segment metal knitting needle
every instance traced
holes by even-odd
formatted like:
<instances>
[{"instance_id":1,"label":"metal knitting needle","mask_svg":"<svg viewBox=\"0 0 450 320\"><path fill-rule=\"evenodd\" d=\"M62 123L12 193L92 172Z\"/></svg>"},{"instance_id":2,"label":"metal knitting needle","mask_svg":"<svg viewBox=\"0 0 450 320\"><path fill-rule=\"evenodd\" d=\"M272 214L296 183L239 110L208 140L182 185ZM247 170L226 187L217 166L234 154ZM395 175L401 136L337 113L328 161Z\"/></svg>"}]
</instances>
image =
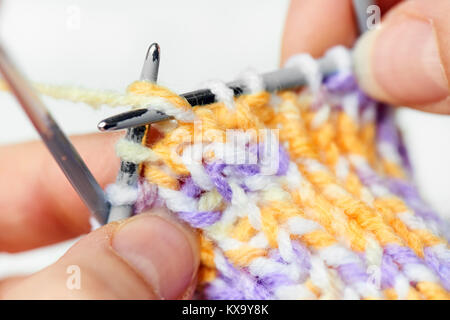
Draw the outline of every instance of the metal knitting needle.
<instances>
[{"instance_id":1,"label":"metal knitting needle","mask_svg":"<svg viewBox=\"0 0 450 320\"><path fill-rule=\"evenodd\" d=\"M160 49L158 43L153 43L148 48L141 73L140 80L142 81L157 82L160 58ZM116 183L134 187L137 185L139 165L128 161L121 161L120 169ZM110 212L108 222L114 221L130 217L132 213L132 205L121 205L119 206L112 206ZM142 139L144 138L146 130L146 125L142 126L138 126L128 129L124 139L137 143L142 143ZM150 125L148 130L151 130Z\"/></svg>"},{"instance_id":2,"label":"metal knitting needle","mask_svg":"<svg viewBox=\"0 0 450 320\"><path fill-rule=\"evenodd\" d=\"M353 8L356 18L358 26L359 32L361 34L365 32L369 29L367 22L367 8L375 4L377 2L374 0L353 0Z\"/></svg>"},{"instance_id":3,"label":"metal knitting needle","mask_svg":"<svg viewBox=\"0 0 450 320\"><path fill-rule=\"evenodd\" d=\"M99 131L110 131L123 129L166 120L171 118L171 117L159 111L143 108L119 114L105 119L98 124ZM296 68L287 68L267 73L261 75L264 84L265 90L271 92L301 87L307 84L306 77ZM358 23L360 35L368 30L367 21L367 8L376 2L373 0L353 0L353 7ZM181 95L193 106L210 104L216 101L215 95L208 89L202 89L186 93ZM327 75L333 73L333 64L325 58L321 58L319 63L322 74ZM247 89L237 81L227 83L227 86L233 90L235 96L239 96Z\"/></svg>"},{"instance_id":4,"label":"metal knitting needle","mask_svg":"<svg viewBox=\"0 0 450 320\"><path fill-rule=\"evenodd\" d=\"M166 120L171 117L159 111L143 108L145 109L138 109L122 113L105 119L98 124L99 131L110 131L123 129ZM306 85L307 81L306 77L296 68L287 68L267 73L261 75L264 84L265 90L271 92L299 87ZM215 95L208 89L202 89L186 93L181 95L193 106L210 104L216 101ZM244 93L246 89L239 81L234 81L226 84L233 90L235 97ZM323 75L333 73L333 64L325 59L319 61Z\"/></svg>"},{"instance_id":5,"label":"metal knitting needle","mask_svg":"<svg viewBox=\"0 0 450 320\"><path fill-rule=\"evenodd\" d=\"M73 146L54 120L32 88L18 70L0 44L0 71L20 104L56 161L74 188L96 219L102 224L106 223L109 210L109 205L101 188Z\"/></svg>"}]
</instances>

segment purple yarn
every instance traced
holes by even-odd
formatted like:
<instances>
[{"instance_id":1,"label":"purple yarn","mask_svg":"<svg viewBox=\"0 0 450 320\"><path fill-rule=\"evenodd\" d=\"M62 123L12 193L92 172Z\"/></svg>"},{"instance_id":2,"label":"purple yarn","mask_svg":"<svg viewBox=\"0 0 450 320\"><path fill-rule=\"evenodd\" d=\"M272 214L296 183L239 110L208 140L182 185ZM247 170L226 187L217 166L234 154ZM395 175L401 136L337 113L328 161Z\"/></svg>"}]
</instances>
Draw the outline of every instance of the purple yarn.
<instances>
[{"instance_id":1,"label":"purple yarn","mask_svg":"<svg viewBox=\"0 0 450 320\"><path fill-rule=\"evenodd\" d=\"M190 177L189 177L185 179L183 184L182 185L180 190L185 194L190 197L196 198L197 197L200 195L202 191L200 187L196 185L192 178Z\"/></svg>"},{"instance_id":2,"label":"purple yarn","mask_svg":"<svg viewBox=\"0 0 450 320\"><path fill-rule=\"evenodd\" d=\"M364 92L362 90L358 89L357 92L360 109L364 109L363 110L367 108L374 107L377 105L377 102L370 97Z\"/></svg>"},{"instance_id":3,"label":"purple yarn","mask_svg":"<svg viewBox=\"0 0 450 320\"><path fill-rule=\"evenodd\" d=\"M279 149L279 163L278 170L276 174L278 176L282 176L286 174L289 166L290 159L288 154L280 144Z\"/></svg>"},{"instance_id":4,"label":"purple yarn","mask_svg":"<svg viewBox=\"0 0 450 320\"><path fill-rule=\"evenodd\" d=\"M134 205L133 211L135 214L143 212L145 210L149 209L156 204L158 196L158 189L156 185L148 183L145 179L139 179L138 184L138 195L136 201Z\"/></svg>"},{"instance_id":5,"label":"purple yarn","mask_svg":"<svg viewBox=\"0 0 450 320\"><path fill-rule=\"evenodd\" d=\"M299 281L302 282L308 278L311 267L309 250L308 252L307 248L297 241L292 241L292 246L295 256L294 262L296 265L300 273L299 276ZM282 258L278 249L273 249L268 252L268 257L279 263L286 264L288 263Z\"/></svg>"},{"instance_id":6,"label":"purple yarn","mask_svg":"<svg viewBox=\"0 0 450 320\"><path fill-rule=\"evenodd\" d=\"M223 170L226 166L225 164L221 163L212 163L206 165L206 170L210 177L217 190L227 202L231 202L232 196L232 192L231 188L226 180L222 174Z\"/></svg>"},{"instance_id":7,"label":"purple yarn","mask_svg":"<svg viewBox=\"0 0 450 320\"><path fill-rule=\"evenodd\" d=\"M382 179L376 174L368 167L363 167L365 168L356 168L356 172L359 178L364 185L369 186L375 184L381 184Z\"/></svg>"},{"instance_id":8,"label":"purple yarn","mask_svg":"<svg viewBox=\"0 0 450 320\"><path fill-rule=\"evenodd\" d=\"M368 275L360 264L356 263L346 263L348 264L339 265L337 268L338 272L340 276L343 280L345 282L348 284L352 284L362 282L364 282L368 280Z\"/></svg>"},{"instance_id":9,"label":"purple yarn","mask_svg":"<svg viewBox=\"0 0 450 320\"><path fill-rule=\"evenodd\" d=\"M340 94L350 92L348 91L353 91L357 89L357 84L355 78L351 72L339 72L328 76L325 80L325 85L327 89L330 93Z\"/></svg>"},{"instance_id":10,"label":"purple yarn","mask_svg":"<svg viewBox=\"0 0 450 320\"><path fill-rule=\"evenodd\" d=\"M224 177L217 175L219 176L212 176L212 180L217 190L227 202L231 202L232 196L232 192L231 188L228 183Z\"/></svg>"},{"instance_id":11,"label":"purple yarn","mask_svg":"<svg viewBox=\"0 0 450 320\"><path fill-rule=\"evenodd\" d=\"M403 139L399 139L399 143L397 147L398 153L402 161L404 167L408 172L411 176L412 172L412 165L404 142Z\"/></svg>"},{"instance_id":12,"label":"purple yarn","mask_svg":"<svg viewBox=\"0 0 450 320\"><path fill-rule=\"evenodd\" d=\"M390 288L394 287L395 283L395 279L399 272L398 268L391 256L387 254L383 254L381 265L381 288L384 289Z\"/></svg>"},{"instance_id":13,"label":"purple yarn","mask_svg":"<svg viewBox=\"0 0 450 320\"><path fill-rule=\"evenodd\" d=\"M202 228L207 227L213 224L219 220L221 215L221 211L210 211L198 212L182 211L177 213L180 219L189 223L192 227L197 228Z\"/></svg>"},{"instance_id":14,"label":"purple yarn","mask_svg":"<svg viewBox=\"0 0 450 320\"><path fill-rule=\"evenodd\" d=\"M273 290L273 288L284 285L289 285L293 284L293 281L286 276L286 275L275 273L264 276L258 279L258 283L269 290Z\"/></svg>"},{"instance_id":15,"label":"purple yarn","mask_svg":"<svg viewBox=\"0 0 450 320\"><path fill-rule=\"evenodd\" d=\"M246 184L243 183L239 185L245 192L250 192L251 191Z\"/></svg>"},{"instance_id":16,"label":"purple yarn","mask_svg":"<svg viewBox=\"0 0 450 320\"><path fill-rule=\"evenodd\" d=\"M261 283L245 269L238 269L233 266L226 260L226 270L219 275L218 279L209 284L205 289L205 294L208 299L231 300L261 300L272 299L274 298L272 292L267 288L268 286Z\"/></svg>"},{"instance_id":17,"label":"purple yarn","mask_svg":"<svg viewBox=\"0 0 450 320\"><path fill-rule=\"evenodd\" d=\"M395 262L399 265L404 266L408 264L423 264L423 263L414 252L411 248L397 245L393 244L389 244L391 245L386 245L384 249L385 254L386 254L392 257Z\"/></svg>"},{"instance_id":18,"label":"purple yarn","mask_svg":"<svg viewBox=\"0 0 450 320\"><path fill-rule=\"evenodd\" d=\"M226 164L225 163L217 162L213 162L211 163L207 163L205 166L205 168L208 174L215 174L213 175L221 174L226 166Z\"/></svg>"},{"instance_id":19,"label":"purple yarn","mask_svg":"<svg viewBox=\"0 0 450 320\"><path fill-rule=\"evenodd\" d=\"M233 173L237 175L249 176L253 176L259 173L260 171L260 167L256 164L242 164L233 166Z\"/></svg>"},{"instance_id":20,"label":"purple yarn","mask_svg":"<svg viewBox=\"0 0 450 320\"><path fill-rule=\"evenodd\" d=\"M392 192L405 198L415 198L420 199L419 195L417 191L412 185L407 182L406 181L394 178L392 178L387 181L389 188Z\"/></svg>"},{"instance_id":21,"label":"purple yarn","mask_svg":"<svg viewBox=\"0 0 450 320\"><path fill-rule=\"evenodd\" d=\"M439 277L444 287L448 291L450 291L450 261L448 260L440 259L429 247L424 249L425 256L425 260L427 264Z\"/></svg>"},{"instance_id":22,"label":"purple yarn","mask_svg":"<svg viewBox=\"0 0 450 320\"><path fill-rule=\"evenodd\" d=\"M417 215L426 220L434 221L444 230L446 229L442 227L446 224L438 215L438 214L431 209L424 203L415 187L406 181L395 178L392 178L387 181L390 190L404 199L408 206L412 208Z\"/></svg>"},{"instance_id":23,"label":"purple yarn","mask_svg":"<svg viewBox=\"0 0 450 320\"><path fill-rule=\"evenodd\" d=\"M391 115L391 111L388 106L384 105L380 105L377 111L377 140L383 142L387 142L395 146L399 145L399 138L397 129L394 123L393 118Z\"/></svg>"},{"instance_id":24,"label":"purple yarn","mask_svg":"<svg viewBox=\"0 0 450 320\"><path fill-rule=\"evenodd\" d=\"M310 268L311 270L310 256L309 252L306 247L297 241L293 241L292 244L293 250L295 254L296 259L296 263L299 265L301 270L305 270L306 273L309 273Z\"/></svg>"}]
</instances>

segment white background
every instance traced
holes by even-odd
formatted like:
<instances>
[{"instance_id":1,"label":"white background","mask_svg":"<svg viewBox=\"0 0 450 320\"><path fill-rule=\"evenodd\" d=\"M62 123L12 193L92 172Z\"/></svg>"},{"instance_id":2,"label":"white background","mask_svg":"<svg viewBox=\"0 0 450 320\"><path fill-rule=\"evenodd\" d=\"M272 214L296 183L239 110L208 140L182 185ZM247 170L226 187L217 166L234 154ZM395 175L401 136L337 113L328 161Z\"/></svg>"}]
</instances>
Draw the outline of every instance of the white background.
<instances>
[{"instance_id":1,"label":"white background","mask_svg":"<svg viewBox=\"0 0 450 320\"><path fill-rule=\"evenodd\" d=\"M153 42L159 42L162 52L158 82L180 93L193 89L206 80L213 79L231 80L246 68L251 67L262 72L278 68L281 38L288 0L184 0L108 0L39 0L4 0L0 12L0 34L11 54L27 76L34 81L55 84L75 85L84 87L124 91L127 85L138 78L147 46ZM450 117L432 115L410 110L403 109L398 112L398 121L403 131L416 172L416 179L423 195L441 214L450 217ZM94 132L98 121L116 111L105 109L94 111L83 105L44 99L56 119L68 134ZM13 98L6 93L0 93L0 144L19 142L39 137ZM64 252L69 243L17 255L0 254L0 277L36 270L53 261Z\"/></svg>"}]
</instances>

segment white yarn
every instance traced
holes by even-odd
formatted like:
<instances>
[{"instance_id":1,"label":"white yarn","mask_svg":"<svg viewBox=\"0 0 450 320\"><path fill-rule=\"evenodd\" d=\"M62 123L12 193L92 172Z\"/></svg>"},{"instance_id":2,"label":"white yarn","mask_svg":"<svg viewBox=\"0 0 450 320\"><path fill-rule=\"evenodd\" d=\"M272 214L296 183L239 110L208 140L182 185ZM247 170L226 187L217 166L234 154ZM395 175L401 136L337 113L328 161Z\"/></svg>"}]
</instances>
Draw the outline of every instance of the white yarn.
<instances>
[{"instance_id":1,"label":"white yarn","mask_svg":"<svg viewBox=\"0 0 450 320\"><path fill-rule=\"evenodd\" d=\"M290 194L286 191L279 187L279 185L273 184L275 185L270 185L262 191L262 197L263 201L267 202L280 201L280 202L291 201L291 197Z\"/></svg>"},{"instance_id":2,"label":"white yarn","mask_svg":"<svg viewBox=\"0 0 450 320\"><path fill-rule=\"evenodd\" d=\"M250 262L249 266L249 270L252 274L257 275L261 277L267 276L276 273L281 273L286 274L287 272L287 266L286 264L282 264L272 260L265 257L257 257Z\"/></svg>"},{"instance_id":3,"label":"white yarn","mask_svg":"<svg viewBox=\"0 0 450 320\"><path fill-rule=\"evenodd\" d=\"M197 207L197 202L194 198L189 197L180 191L173 190L159 186L158 189L158 194L161 198L165 200L166 205L168 209L175 212L186 211L196 211Z\"/></svg>"},{"instance_id":4,"label":"white yarn","mask_svg":"<svg viewBox=\"0 0 450 320\"><path fill-rule=\"evenodd\" d=\"M245 89L246 93L255 94L265 90L265 86L262 78L256 71L252 69L248 69L241 73L238 77L238 81L243 84L243 85Z\"/></svg>"},{"instance_id":5,"label":"white yarn","mask_svg":"<svg viewBox=\"0 0 450 320\"><path fill-rule=\"evenodd\" d=\"M153 101L147 107L151 109L160 111L168 116L172 116L176 119L185 122L192 122L196 119L195 115L191 109L185 110L174 106L171 102L161 98L156 97L149 97L149 101L152 98Z\"/></svg>"},{"instance_id":6,"label":"white yarn","mask_svg":"<svg viewBox=\"0 0 450 320\"><path fill-rule=\"evenodd\" d=\"M337 71L351 70L352 66L352 60L351 51L347 48L343 46L335 46L327 51L325 54L324 58L332 62L335 67Z\"/></svg>"},{"instance_id":7,"label":"white yarn","mask_svg":"<svg viewBox=\"0 0 450 320\"><path fill-rule=\"evenodd\" d=\"M314 299L316 298L314 294L304 285L300 285L290 286L281 286L276 289L275 294L278 299L285 300L309 300Z\"/></svg>"},{"instance_id":8,"label":"white yarn","mask_svg":"<svg viewBox=\"0 0 450 320\"><path fill-rule=\"evenodd\" d=\"M371 235L366 235L366 243L365 252L366 262L368 266L374 266L378 267L381 266L383 253L383 249L375 238Z\"/></svg>"},{"instance_id":9,"label":"white yarn","mask_svg":"<svg viewBox=\"0 0 450 320\"><path fill-rule=\"evenodd\" d=\"M266 188L270 185L271 185L273 180L271 176L262 175L258 174L253 176L247 177L244 179L244 183L251 191L255 191L262 190Z\"/></svg>"},{"instance_id":10,"label":"white yarn","mask_svg":"<svg viewBox=\"0 0 450 320\"><path fill-rule=\"evenodd\" d=\"M344 264L353 263L359 264L360 262L359 258L357 257L355 253L344 247L338 244L336 244L324 248L319 251L319 256L324 260L326 264L332 267L337 267Z\"/></svg>"},{"instance_id":11,"label":"white yarn","mask_svg":"<svg viewBox=\"0 0 450 320\"><path fill-rule=\"evenodd\" d=\"M321 171L326 171L327 169L327 167L325 165L314 159L305 158L300 160L299 161L299 162L306 166L308 170L308 171L312 172Z\"/></svg>"},{"instance_id":12,"label":"white yarn","mask_svg":"<svg viewBox=\"0 0 450 320\"><path fill-rule=\"evenodd\" d=\"M296 235L301 236L308 233L313 231L322 229L322 228L317 222L310 220L305 219L301 217L291 217L287 222L287 224L291 233Z\"/></svg>"},{"instance_id":13,"label":"white yarn","mask_svg":"<svg viewBox=\"0 0 450 320\"><path fill-rule=\"evenodd\" d=\"M132 106L134 109L139 108L147 108L157 110L184 122L191 122L195 120L195 115L191 109L183 110L174 106L170 100L157 96L153 96L134 94L124 94L107 91L92 90L80 88L56 86L41 84L35 84L36 87L42 94L47 95L55 99L62 99L77 102L85 103L94 107L98 107L103 104L113 107L126 106Z\"/></svg>"},{"instance_id":14,"label":"white yarn","mask_svg":"<svg viewBox=\"0 0 450 320\"><path fill-rule=\"evenodd\" d=\"M351 287L345 287L343 293L343 300L359 300L360 298L360 297L356 291Z\"/></svg>"},{"instance_id":15,"label":"white yarn","mask_svg":"<svg viewBox=\"0 0 450 320\"><path fill-rule=\"evenodd\" d=\"M222 197L214 188L213 190L203 193L200 198L198 202L198 210L201 212L218 210L220 206L222 203Z\"/></svg>"},{"instance_id":16,"label":"white yarn","mask_svg":"<svg viewBox=\"0 0 450 320\"><path fill-rule=\"evenodd\" d=\"M117 143L115 147L117 156L125 161L130 162L137 164L147 161L156 161L158 158L157 154L149 148L142 145L142 144L138 143L122 138Z\"/></svg>"},{"instance_id":17,"label":"white yarn","mask_svg":"<svg viewBox=\"0 0 450 320\"><path fill-rule=\"evenodd\" d=\"M131 205L135 203L138 195L138 189L127 184L121 183L114 183L107 186L105 192L108 199L110 203L114 206L127 205Z\"/></svg>"},{"instance_id":18,"label":"white yarn","mask_svg":"<svg viewBox=\"0 0 450 320\"><path fill-rule=\"evenodd\" d=\"M286 262L290 263L292 262L294 258L294 254L293 250L289 233L283 228L280 228L278 232L277 239L279 252L281 256Z\"/></svg>"},{"instance_id":19,"label":"white yarn","mask_svg":"<svg viewBox=\"0 0 450 320\"><path fill-rule=\"evenodd\" d=\"M211 91L215 96L216 97L216 101L224 103L226 107L230 110L235 110L234 95L233 90L228 87L224 82L217 80L212 80L205 83L205 87Z\"/></svg>"},{"instance_id":20,"label":"white yarn","mask_svg":"<svg viewBox=\"0 0 450 320\"><path fill-rule=\"evenodd\" d=\"M265 257L259 257L252 260L249 265L249 269L250 273L256 276L261 277L269 276L273 274L282 274L286 276L291 280L295 282L302 281L306 280L299 277L304 273L300 270L296 264L292 263L287 264L279 262L274 261L269 258Z\"/></svg>"},{"instance_id":21,"label":"white yarn","mask_svg":"<svg viewBox=\"0 0 450 320\"><path fill-rule=\"evenodd\" d=\"M215 239L218 243L218 247L224 251L233 250L237 250L244 245L244 243L238 240L231 238L222 237L224 238L218 237L216 237Z\"/></svg>"},{"instance_id":22,"label":"white yarn","mask_svg":"<svg viewBox=\"0 0 450 320\"><path fill-rule=\"evenodd\" d=\"M415 215L412 212L408 211L404 211L406 212L401 212L396 214L405 225L410 229L427 229L424 222L420 217Z\"/></svg>"},{"instance_id":23,"label":"white yarn","mask_svg":"<svg viewBox=\"0 0 450 320\"><path fill-rule=\"evenodd\" d=\"M292 56L286 63L285 67L289 68L293 67L298 69L305 77L309 87L313 93L317 93L320 88L322 81L322 75L319 64L317 61L308 54L300 54Z\"/></svg>"},{"instance_id":24,"label":"white yarn","mask_svg":"<svg viewBox=\"0 0 450 320\"><path fill-rule=\"evenodd\" d=\"M258 206L249 198L245 192L240 186L235 183L229 183L232 191L232 206L235 206L238 211L239 211L238 215L243 215L248 217L249 221L253 228L257 230L261 230L262 226L262 222L260 210Z\"/></svg>"},{"instance_id":25,"label":"white yarn","mask_svg":"<svg viewBox=\"0 0 450 320\"><path fill-rule=\"evenodd\" d=\"M214 252L214 262L216 267L225 277L232 278L234 274L233 273L230 269L228 265L228 263L225 258L220 251L221 250L215 249Z\"/></svg>"},{"instance_id":26,"label":"white yarn","mask_svg":"<svg viewBox=\"0 0 450 320\"><path fill-rule=\"evenodd\" d=\"M323 291L321 292L331 292L333 291L330 280L330 276L324 263L319 257L315 256L311 256L310 259L311 265L310 276L311 282Z\"/></svg>"},{"instance_id":27,"label":"white yarn","mask_svg":"<svg viewBox=\"0 0 450 320\"><path fill-rule=\"evenodd\" d=\"M350 116L353 121L353 122L356 126L359 122L359 100L358 93L352 93L350 94L346 94L342 99L342 106L346 114Z\"/></svg>"},{"instance_id":28,"label":"white yarn","mask_svg":"<svg viewBox=\"0 0 450 320\"><path fill-rule=\"evenodd\" d=\"M432 253L439 256L440 258L441 256L444 261L449 261L450 259L450 251L445 243L442 243L429 247Z\"/></svg>"},{"instance_id":29,"label":"white yarn","mask_svg":"<svg viewBox=\"0 0 450 320\"><path fill-rule=\"evenodd\" d=\"M269 244L269 243L267 238L263 232L259 232L249 240L248 244L253 247L258 248L264 249L268 248Z\"/></svg>"},{"instance_id":30,"label":"white yarn","mask_svg":"<svg viewBox=\"0 0 450 320\"><path fill-rule=\"evenodd\" d=\"M331 108L328 104L324 104L316 113L314 116L313 120L311 122L311 128L316 129L317 129L328 120L329 116L331 112Z\"/></svg>"},{"instance_id":31,"label":"white yarn","mask_svg":"<svg viewBox=\"0 0 450 320\"><path fill-rule=\"evenodd\" d=\"M290 162L288 168L287 172L284 178L288 185L290 189L295 190L299 188L301 184L301 182L305 180L304 179L297 167L293 162Z\"/></svg>"},{"instance_id":32,"label":"white yarn","mask_svg":"<svg viewBox=\"0 0 450 320\"><path fill-rule=\"evenodd\" d=\"M410 263L406 265L402 267L402 269L404 273L408 278L410 280L414 282L431 282L438 283L438 282L437 278L433 272L424 265L420 263Z\"/></svg>"},{"instance_id":33,"label":"white yarn","mask_svg":"<svg viewBox=\"0 0 450 320\"><path fill-rule=\"evenodd\" d=\"M347 177L350 171L350 167L348 161L345 157L341 156L340 155L336 164L335 169L336 175L339 180L344 181Z\"/></svg>"},{"instance_id":34,"label":"white yarn","mask_svg":"<svg viewBox=\"0 0 450 320\"><path fill-rule=\"evenodd\" d=\"M207 174L205 169L202 163L203 155L203 147L202 143L195 143L197 144L187 146L184 150L181 158L182 162L190 172L191 176L193 180L198 186L202 186L203 190L213 190L214 186L209 175Z\"/></svg>"},{"instance_id":35,"label":"white yarn","mask_svg":"<svg viewBox=\"0 0 450 320\"><path fill-rule=\"evenodd\" d=\"M398 164L402 162L402 161L397 151L394 146L390 143L386 142L380 142L377 146L377 148L381 155L389 161Z\"/></svg>"}]
</instances>

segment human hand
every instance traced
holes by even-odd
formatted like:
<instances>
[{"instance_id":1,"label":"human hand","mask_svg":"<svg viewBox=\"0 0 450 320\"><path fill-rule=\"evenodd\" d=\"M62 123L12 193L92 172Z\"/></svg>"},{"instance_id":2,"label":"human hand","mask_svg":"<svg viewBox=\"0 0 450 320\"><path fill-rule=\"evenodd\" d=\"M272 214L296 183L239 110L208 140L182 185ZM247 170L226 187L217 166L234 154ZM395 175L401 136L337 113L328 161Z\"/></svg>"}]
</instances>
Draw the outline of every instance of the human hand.
<instances>
[{"instance_id":1,"label":"human hand","mask_svg":"<svg viewBox=\"0 0 450 320\"><path fill-rule=\"evenodd\" d=\"M29 276L11 278L0 281L0 298L5 299L161 299L190 298L195 288L196 274L199 263L199 253L197 239L194 233L164 211L159 210L139 215L117 223L111 223L88 234L79 241L57 262L41 271ZM0 251L17 252L66 240L90 231L89 212L41 142L32 142L0 147L2 166L0 173ZM114 181L119 167L119 161L114 153L114 144L119 136L115 134L97 134L75 137L71 139L102 187ZM66 284L74 274L69 273L71 265L79 272L80 288Z\"/></svg>"},{"instance_id":2,"label":"human hand","mask_svg":"<svg viewBox=\"0 0 450 320\"><path fill-rule=\"evenodd\" d=\"M360 84L367 93L376 99L396 105L403 105L430 112L450 114L449 82L450 74L450 23L448 23L448 15L450 11L450 0L411 0L407 1L395 0L381 0L376 2L385 15L379 28L367 32L358 42L355 49L355 70ZM357 37L357 26L353 13L352 0L292 0L285 26L282 49L282 63L293 54L305 52L319 58L329 48L339 44L352 47Z\"/></svg>"}]
</instances>

